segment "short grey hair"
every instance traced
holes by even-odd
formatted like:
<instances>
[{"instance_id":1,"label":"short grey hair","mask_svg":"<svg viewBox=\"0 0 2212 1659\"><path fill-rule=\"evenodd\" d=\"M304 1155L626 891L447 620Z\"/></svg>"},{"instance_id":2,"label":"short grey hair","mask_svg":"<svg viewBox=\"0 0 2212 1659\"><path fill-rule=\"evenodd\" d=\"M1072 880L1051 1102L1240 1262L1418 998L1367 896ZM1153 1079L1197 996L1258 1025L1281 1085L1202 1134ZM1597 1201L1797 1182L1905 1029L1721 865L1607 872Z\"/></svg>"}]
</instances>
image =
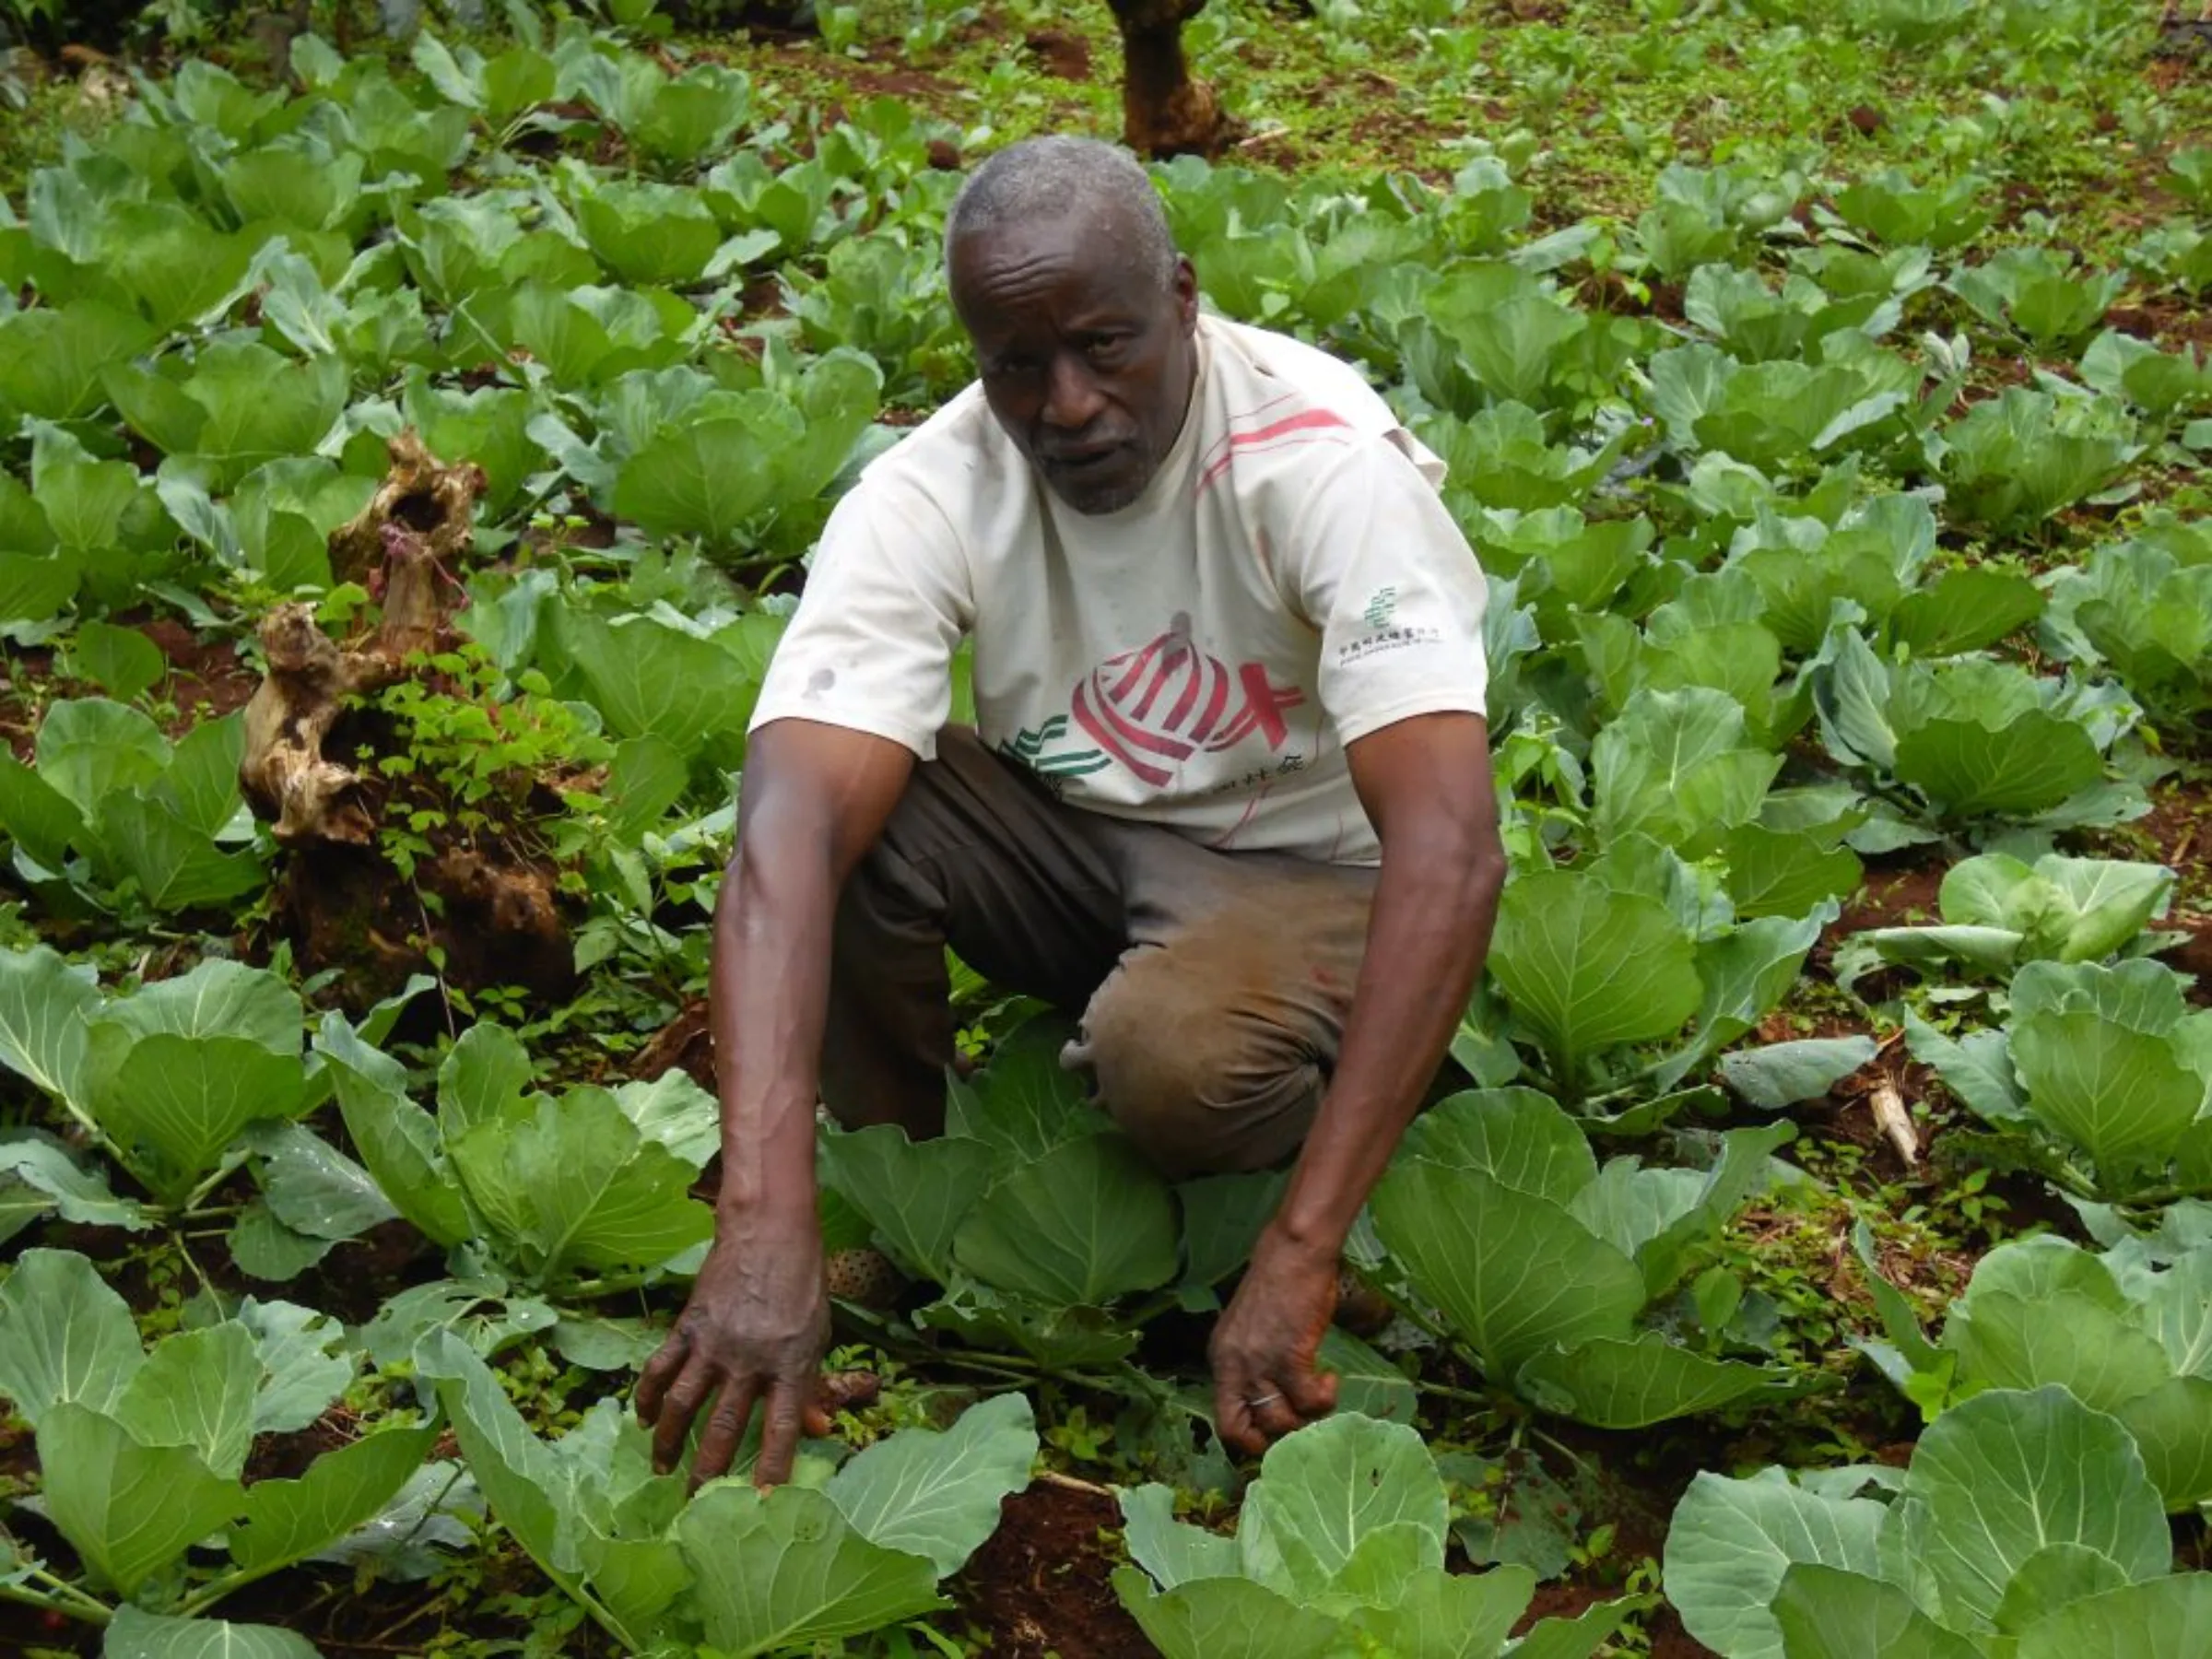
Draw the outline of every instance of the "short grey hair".
<instances>
[{"instance_id":1,"label":"short grey hair","mask_svg":"<svg viewBox=\"0 0 2212 1659\"><path fill-rule=\"evenodd\" d=\"M1154 273L1163 288L1172 282L1179 256L1158 191L1145 168L1124 148L1099 140L1070 135L1045 135L1021 140L990 156L969 175L953 201L945 228L945 253L948 265L959 241L1012 224L1052 220L1076 211L1107 211L1129 231L1134 242L1126 251L1136 269Z\"/></svg>"}]
</instances>

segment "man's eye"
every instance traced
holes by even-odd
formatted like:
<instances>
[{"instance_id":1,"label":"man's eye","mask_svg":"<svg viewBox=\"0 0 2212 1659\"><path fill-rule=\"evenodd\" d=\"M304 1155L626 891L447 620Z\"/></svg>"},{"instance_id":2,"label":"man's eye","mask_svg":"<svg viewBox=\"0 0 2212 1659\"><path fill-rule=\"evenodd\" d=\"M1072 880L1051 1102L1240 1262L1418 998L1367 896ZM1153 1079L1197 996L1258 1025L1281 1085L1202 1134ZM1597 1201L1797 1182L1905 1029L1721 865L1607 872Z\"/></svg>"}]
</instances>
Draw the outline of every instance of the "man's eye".
<instances>
[{"instance_id":1,"label":"man's eye","mask_svg":"<svg viewBox=\"0 0 2212 1659\"><path fill-rule=\"evenodd\" d=\"M1125 336L1099 336L1088 342L1085 348L1087 357L1094 363L1107 363L1116 360L1122 356L1126 344Z\"/></svg>"},{"instance_id":2,"label":"man's eye","mask_svg":"<svg viewBox=\"0 0 2212 1659\"><path fill-rule=\"evenodd\" d=\"M994 377L1003 379L1015 378L1032 372L1035 367L1033 359L1026 357L1007 357L993 359L987 367Z\"/></svg>"}]
</instances>

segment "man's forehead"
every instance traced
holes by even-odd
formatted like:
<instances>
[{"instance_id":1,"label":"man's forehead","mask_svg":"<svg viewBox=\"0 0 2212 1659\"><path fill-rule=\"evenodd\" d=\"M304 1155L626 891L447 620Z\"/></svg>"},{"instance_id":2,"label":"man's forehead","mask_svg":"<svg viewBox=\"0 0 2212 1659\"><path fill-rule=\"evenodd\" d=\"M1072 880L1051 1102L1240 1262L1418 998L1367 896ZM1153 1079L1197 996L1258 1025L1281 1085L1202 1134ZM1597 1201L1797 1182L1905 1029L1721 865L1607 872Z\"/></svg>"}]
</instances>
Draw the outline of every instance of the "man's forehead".
<instances>
[{"instance_id":1,"label":"man's forehead","mask_svg":"<svg viewBox=\"0 0 2212 1659\"><path fill-rule=\"evenodd\" d=\"M1074 203L1063 211L1027 219L1002 221L966 232L954 243L950 276L957 299L978 312L978 320L1005 307L1040 297L1048 286L1053 299L1094 304L1142 301L1158 285L1137 258L1136 240L1111 203Z\"/></svg>"}]
</instances>

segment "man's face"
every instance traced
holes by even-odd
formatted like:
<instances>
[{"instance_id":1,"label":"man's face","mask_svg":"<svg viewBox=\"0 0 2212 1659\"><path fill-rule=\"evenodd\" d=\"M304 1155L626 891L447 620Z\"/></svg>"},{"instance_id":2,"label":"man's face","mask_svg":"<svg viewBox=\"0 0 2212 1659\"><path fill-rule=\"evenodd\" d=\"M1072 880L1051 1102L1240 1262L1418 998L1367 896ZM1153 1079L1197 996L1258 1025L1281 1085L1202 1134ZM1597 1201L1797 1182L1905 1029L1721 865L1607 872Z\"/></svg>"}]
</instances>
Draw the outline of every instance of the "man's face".
<instances>
[{"instance_id":1,"label":"man's face","mask_svg":"<svg viewBox=\"0 0 2212 1659\"><path fill-rule=\"evenodd\" d=\"M1179 261L1172 282L1163 286L1156 272L1135 270L1121 252L1132 240L1101 216L1072 213L1053 220L997 228L964 237L954 249L950 280L954 303L976 347L985 397L1002 427L1062 501L1081 513L1109 512L1135 502L1174 444L1187 409L1195 370L1196 284L1188 263Z\"/></svg>"}]
</instances>

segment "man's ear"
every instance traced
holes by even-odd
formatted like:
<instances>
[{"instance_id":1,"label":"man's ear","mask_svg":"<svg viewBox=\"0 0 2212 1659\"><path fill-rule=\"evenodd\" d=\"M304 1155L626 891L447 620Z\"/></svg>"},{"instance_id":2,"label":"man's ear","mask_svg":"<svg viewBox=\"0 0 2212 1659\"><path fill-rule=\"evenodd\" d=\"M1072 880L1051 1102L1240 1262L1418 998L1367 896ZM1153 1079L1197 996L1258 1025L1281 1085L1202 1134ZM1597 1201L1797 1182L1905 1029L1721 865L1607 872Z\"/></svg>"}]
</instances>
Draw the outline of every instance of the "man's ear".
<instances>
[{"instance_id":1,"label":"man's ear","mask_svg":"<svg viewBox=\"0 0 2212 1659\"><path fill-rule=\"evenodd\" d=\"M1171 286L1176 301L1179 321L1186 333L1194 332L1199 312L1199 289L1194 265L1187 256L1179 255Z\"/></svg>"}]
</instances>

